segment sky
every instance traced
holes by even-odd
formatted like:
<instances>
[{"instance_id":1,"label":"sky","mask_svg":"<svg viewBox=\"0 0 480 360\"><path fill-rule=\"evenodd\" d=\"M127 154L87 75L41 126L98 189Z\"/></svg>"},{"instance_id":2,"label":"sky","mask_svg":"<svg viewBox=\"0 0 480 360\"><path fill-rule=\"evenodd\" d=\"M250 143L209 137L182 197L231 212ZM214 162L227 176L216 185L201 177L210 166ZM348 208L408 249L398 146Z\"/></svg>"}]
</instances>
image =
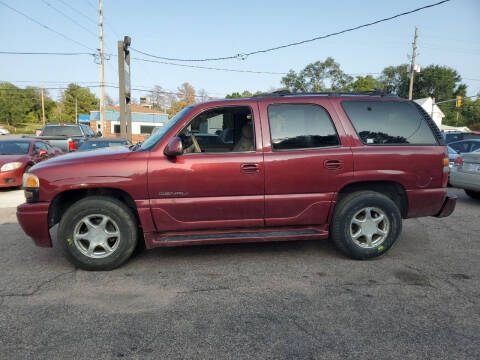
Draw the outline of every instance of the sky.
<instances>
[{"instance_id":1,"label":"sky","mask_svg":"<svg viewBox=\"0 0 480 360\"><path fill-rule=\"evenodd\" d=\"M205 1L104 0L105 38L106 53L117 54L117 41L127 35L132 38L132 47L155 55L174 58L205 58L229 56L320 36L434 3L439 0L367 1L344 0L330 1L307 0L289 1L277 0ZM373 26L315 42L248 57L244 60L237 59L186 64L223 68L285 73L291 69L298 71L310 63L332 57L340 64L343 71L350 74L380 73L384 67L409 62L415 25L418 27L417 63L424 67L433 64L449 66L457 70L468 87L467 95L476 95L480 90L480 0L453 0L442 5ZM0 51L39 52L91 52L99 47L98 30L98 0L0 0ZM190 82L197 90L205 89L210 96L219 97L237 91L265 91L280 87L281 74L252 74L190 68L132 60L131 69L132 88L150 88L157 84L168 90L175 90L182 82ZM99 83L99 68L91 55L71 56L0 55L0 81L9 81L19 86L65 87L69 81L83 85L94 85ZM105 82L118 85L117 57L110 57L105 66ZM2 5L3 2L71 39L67 39L33 22ZM107 88L106 93L116 101L118 98L118 89ZM131 57L153 59L133 51ZM58 90L49 90L52 97L58 96ZM132 95L137 98L145 93L136 91ZM98 88L93 88L92 92L99 93Z\"/></svg>"}]
</instances>

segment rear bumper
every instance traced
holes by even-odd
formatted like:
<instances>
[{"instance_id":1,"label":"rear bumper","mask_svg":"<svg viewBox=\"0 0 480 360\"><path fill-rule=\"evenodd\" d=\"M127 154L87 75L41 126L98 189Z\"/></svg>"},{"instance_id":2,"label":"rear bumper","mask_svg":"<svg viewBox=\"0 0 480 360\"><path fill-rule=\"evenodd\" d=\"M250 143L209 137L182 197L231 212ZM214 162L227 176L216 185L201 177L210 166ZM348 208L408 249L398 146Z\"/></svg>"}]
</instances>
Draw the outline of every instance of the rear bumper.
<instances>
[{"instance_id":1,"label":"rear bumper","mask_svg":"<svg viewBox=\"0 0 480 360\"><path fill-rule=\"evenodd\" d=\"M442 217L446 217L452 214L456 206L457 197L455 196L447 196L438 214L434 216L440 218Z\"/></svg>"},{"instance_id":2,"label":"rear bumper","mask_svg":"<svg viewBox=\"0 0 480 360\"><path fill-rule=\"evenodd\" d=\"M46 202L39 202L37 203L25 203L17 207L17 218L22 228L27 235L32 238L35 244L40 247L52 247L52 243L48 226L48 212L50 203Z\"/></svg>"}]
</instances>

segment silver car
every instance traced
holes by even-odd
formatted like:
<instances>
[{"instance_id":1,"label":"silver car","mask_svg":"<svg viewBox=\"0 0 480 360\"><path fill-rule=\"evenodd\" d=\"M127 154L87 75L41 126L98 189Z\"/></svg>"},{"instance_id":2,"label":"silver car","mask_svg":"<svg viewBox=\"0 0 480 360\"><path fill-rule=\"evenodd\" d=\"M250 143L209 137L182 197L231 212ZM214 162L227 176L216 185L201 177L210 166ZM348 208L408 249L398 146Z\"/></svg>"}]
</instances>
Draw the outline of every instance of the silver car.
<instances>
[{"instance_id":1,"label":"silver car","mask_svg":"<svg viewBox=\"0 0 480 360\"><path fill-rule=\"evenodd\" d=\"M473 152L461 154L455 161L450 174L450 184L455 187L464 189L467 195L475 199L480 199L480 149Z\"/></svg>"}]
</instances>

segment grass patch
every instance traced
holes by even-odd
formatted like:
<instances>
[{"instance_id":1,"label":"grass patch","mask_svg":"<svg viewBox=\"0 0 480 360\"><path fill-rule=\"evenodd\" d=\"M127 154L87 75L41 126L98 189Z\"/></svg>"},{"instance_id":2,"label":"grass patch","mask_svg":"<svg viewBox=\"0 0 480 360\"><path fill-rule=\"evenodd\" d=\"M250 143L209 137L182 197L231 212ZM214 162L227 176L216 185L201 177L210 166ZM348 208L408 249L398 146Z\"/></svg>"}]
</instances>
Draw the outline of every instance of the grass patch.
<instances>
[{"instance_id":1,"label":"grass patch","mask_svg":"<svg viewBox=\"0 0 480 360\"><path fill-rule=\"evenodd\" d=\"M3 128L5 128L12 134L34 134L36 129L42 129L43 127L42 123L24 123L16 126L12 126L4 124L0 124Z\"/></svg>"}]
</instances>

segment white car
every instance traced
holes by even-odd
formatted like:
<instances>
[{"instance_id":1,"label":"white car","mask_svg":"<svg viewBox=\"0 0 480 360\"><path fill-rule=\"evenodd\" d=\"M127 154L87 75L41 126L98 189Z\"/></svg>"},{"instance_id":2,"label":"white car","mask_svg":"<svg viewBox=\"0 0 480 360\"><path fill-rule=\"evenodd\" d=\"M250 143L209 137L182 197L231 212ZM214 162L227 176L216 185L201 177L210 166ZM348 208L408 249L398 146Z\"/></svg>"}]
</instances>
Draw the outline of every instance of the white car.
<instances>
[{"instance_id":1,"label":"white car","mask_svg":"<svg viewBox=\"0 0 480 360\"><path fill-rule=\"evenodd\" d=\"M0 135L5 135L9 134L9 131L6 129L2 127L0 127Z\"/></svg>"}]
</instances>

